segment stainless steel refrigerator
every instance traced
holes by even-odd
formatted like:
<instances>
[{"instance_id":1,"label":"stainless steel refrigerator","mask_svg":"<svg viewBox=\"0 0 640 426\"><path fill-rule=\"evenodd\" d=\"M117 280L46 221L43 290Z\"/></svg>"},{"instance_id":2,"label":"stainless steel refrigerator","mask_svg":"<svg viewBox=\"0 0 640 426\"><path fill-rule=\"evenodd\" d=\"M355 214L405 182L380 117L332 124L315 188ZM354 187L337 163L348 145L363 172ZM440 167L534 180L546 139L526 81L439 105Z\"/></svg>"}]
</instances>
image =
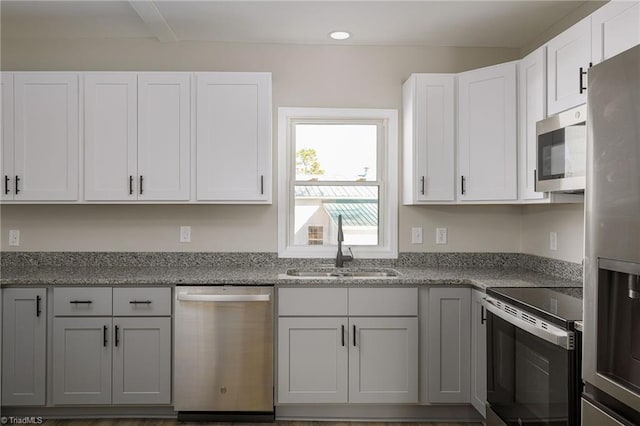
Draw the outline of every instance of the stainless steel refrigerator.
<instances>
[{"instance_id":1,"label":"stainless steel refrigerator","mask_svg":"<svg viewBox=\"0 0 640 426\"><path fill-rule=\"evenodd\" d=\"M586 212L583 376L585 384L582 402L583 425L640 425L640 45L593 67L589 72L589 83L587 124L588 128Z\"/></svg>"}]
</instances>

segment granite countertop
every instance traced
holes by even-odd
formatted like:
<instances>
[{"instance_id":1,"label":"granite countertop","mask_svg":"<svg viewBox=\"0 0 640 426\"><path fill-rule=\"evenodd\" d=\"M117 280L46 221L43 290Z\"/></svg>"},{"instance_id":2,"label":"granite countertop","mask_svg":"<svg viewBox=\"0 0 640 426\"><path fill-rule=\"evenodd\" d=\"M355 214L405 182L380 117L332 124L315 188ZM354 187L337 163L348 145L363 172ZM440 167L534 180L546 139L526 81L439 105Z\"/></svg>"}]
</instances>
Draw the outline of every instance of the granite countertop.
<instances>
[{"instance_id":1,"label":"granite countertop","mask_svg":"<svg viewBox=\"0 0 640 426\"><path fill-rule=\"evenodd\" d=\"M383 279L377 278L372 279L354 278L318 279L280 278L287 268L277 267L213 267L209 266L181 267L138 266L116 267L85 266L81 267L59 266L11 266L2 268L0 282L1 286L18 285L178 285L192 284L197 285L371 285L455 285L470 286L483 290L489 287L581 287L581 282L569 280L520 268L472 268L450 267L393 267L400 273L399 277Z\"/></svg>"}]
</instances>

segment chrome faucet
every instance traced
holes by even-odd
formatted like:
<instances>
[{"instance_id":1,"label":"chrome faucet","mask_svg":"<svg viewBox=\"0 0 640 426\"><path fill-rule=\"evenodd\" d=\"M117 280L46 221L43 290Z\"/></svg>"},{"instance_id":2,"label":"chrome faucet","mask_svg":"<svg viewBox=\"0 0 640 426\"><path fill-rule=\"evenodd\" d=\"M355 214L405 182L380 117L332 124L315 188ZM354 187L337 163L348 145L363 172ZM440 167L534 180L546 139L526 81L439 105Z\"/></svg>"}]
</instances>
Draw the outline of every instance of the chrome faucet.
<instances>
[{"instance_id":1,"label":"chrome faucet","mask_svg":"<svg viewBox=\"0 0 640 426\"><path fill-rule=\"evenodd\" d=\"M350 255L344 255L342 252L342 242L344 241L344 237L342 227L342 215L338 215L338 234L337 236L338 248L335 265L336 267L340 268L344 267L344 261L353 261L354 257L350 247L349 249Z\"/></svg>"}]
</instances>

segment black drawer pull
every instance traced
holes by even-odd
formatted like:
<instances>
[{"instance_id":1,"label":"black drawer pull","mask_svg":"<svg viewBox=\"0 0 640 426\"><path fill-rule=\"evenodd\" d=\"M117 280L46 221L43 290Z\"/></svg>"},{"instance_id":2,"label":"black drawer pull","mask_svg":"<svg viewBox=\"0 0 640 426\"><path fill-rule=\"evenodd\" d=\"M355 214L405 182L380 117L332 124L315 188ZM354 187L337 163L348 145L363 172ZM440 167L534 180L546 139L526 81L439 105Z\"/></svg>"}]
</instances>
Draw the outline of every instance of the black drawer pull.
<instances>
[{"instance_id":1,"label":"black drawer pull","mask_svg":"<svg viewBox=\"0 0 640 426\"><path fill-rule=\"evenodd\" d=\"M92 304L92 301L90 300L73 300L69 302L72 304Z\"/></svg>"},{"instance_id":2,"label":"black drawer pull","mask_svg":"<svg viewBox=\"0 0 640 426\"><path fill-rule=\"evenodd\" d=\"M19 184L20 179L19 176L16 175L15 178L15 193L16 195L20 193Z\"/></svg>"},{"instance_id":3,"label":"black drawer pull","mask_svg":"<svg viewBox=\"0 0 640 426\"><path fill-rule=\"evenodd\" d=\"M143 192L143 177L144 176L140 175L139 180L139 192L142 196Z\"/></svg>"},{"instance_id":4,"label":"black drawer pull","mask_svg":"<svg viewBox=\"0 0 640 426\"><path fill-rule=\"evenodd\" d=\"M481 305L481 324L485 324L486 320L485 311L485 307Z\"/></svg>"},{"instance_id":5,"label":"black drawer pull","mask_svg":"<svg viewBox=\"0 0 640 426\"><path fill-rule=\"evenodd\" d=\"M41 313L41 296L37 296L36 299L36 316L39 317Z\"/></svg>"},{"instance_id":6,"label":"black drawer pull","mask_svg":"<svg viewBox=\"0 0 640 426\"><path fill-rule=\"evenodd\" d=\"M131 174L129 177L129 195L133 195L133 177Z\"/></svg>"},{"instance_id":7,"label":"black drawer pull","mask_svg":"<svg viewBox=\"0 0 640 426\"><path fill-rule=\"evenodd\" d=\"M128 303L133 304L150 304L153 302L150 300L139 301L137 300L133 300Z\"/></svg>"},{"instance_id":8,"label":"black drawer pull","mask_svg":"<svg viewBox=\"0 0 640 426\"><path fill-rule=\"evenodd\" d=\"M105 326L103 326L103 346L106 347L107 345L107 332L108 328L105 324Z\"/></svg>"},{"instance_id":9,"label":"black drawer pull","mask_svg":"<svg viewBox=\"0 0 640 426\"><path fill-rule=\"evenodd\" d=\"M115 346L117 347L119 343L119 326L116 325L115 328Z\"/></svg>"},{"instance_id":10,"label":"black drawer pull","mask_svg":"<svg viewBox=\"0 0 640 426\"><path fill-rule=\"evenodd\" d=\"M260 192L262 196L264 193L264 177L262 174L260 177Z\"/></svg>"},{"instance_id":11,"label":"black drawer pull","mask_svg":"<svg viewBox=\"0 0 640 426\"><path fill-rule=\"evenodd\" d=\"M466 188L465 186L466 180L465 176L461 176L461 194L464 195L466 194Z\"/></svg>"},{"instance_id":12,"label":"black drawer pull","mask_svg":"<svg viewBox=\"0 0 640 426\"><path fill-rule=\"evenodd\" d=\"M9 183L10 179L9 176L5 175L5 189L4 193L7 194L10 192Z\"/></svg>"},{"instance_id":13,"label":"black drawer pull","mask_svg":"<svg viewBox=\"0 0 640 426\"><path fill-rule=\"evenodd\" d=\"M345 345L345 337L344 339L345 326L343 325L341 325L341 344L343 348Z\"/></svg>"}]
</instances>

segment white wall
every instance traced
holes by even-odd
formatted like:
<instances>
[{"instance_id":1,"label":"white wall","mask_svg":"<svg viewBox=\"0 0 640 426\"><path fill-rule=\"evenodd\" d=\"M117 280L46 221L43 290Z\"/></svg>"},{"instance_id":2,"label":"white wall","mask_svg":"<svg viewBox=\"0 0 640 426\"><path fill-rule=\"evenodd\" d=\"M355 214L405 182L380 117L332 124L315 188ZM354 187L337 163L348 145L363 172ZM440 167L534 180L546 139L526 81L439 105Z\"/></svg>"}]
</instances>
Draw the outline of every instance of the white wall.
<instances>
[{"instance_id":1,"label":"white wall","mask_svg":"<svg viewBox=\"0 0 640 426\"><path fill-rule=\"evenodd\" d=\"M566 205L534 205L524 206L522 211L521 234L522 241L521 252L578 263L583 261L584 229L584 211L583 204L568 204ZM550 232L557 232L557 251L550 250Z\"/></svg>"},{"instance_id":2,"label":"white wall","mask_svg":"<svg viewBox=\"0 0 640 426\"><path fill-rule=\"evenodd\" d=\"M519 49L286 45L196 42L163 44L151 39L115 40L13 40L2 38L2 70L122 70L273 71L274 120L279 106L390 108L401 110L401 85L412 72L457 72L516 59L521 55ZM0 208L2 250L51 251L277 251L277 203L270 206L65 206L5 205ZM576 261L581 260L581 241L576 240L575 232L569 233L567 240L574 238L567 248L559 234L559 252L545 253L536 233L524 230L548 223L533 219L538 208L522 208L518 206L399 206L399 251L466 251L525 252ZM567 215L557 205L543 208L547 218L559 226L578 215ZM424 245L413 245L410 241L410 229L413 225L424 227ZM192 225L192 244L178 243L179 225ZM449 245L435 245L435 227L448 227ZM9 229L21 229L21 247L7 246ZM274 121L274 170L275 158L276 125Z\"/></svg>"}]
</instances>

